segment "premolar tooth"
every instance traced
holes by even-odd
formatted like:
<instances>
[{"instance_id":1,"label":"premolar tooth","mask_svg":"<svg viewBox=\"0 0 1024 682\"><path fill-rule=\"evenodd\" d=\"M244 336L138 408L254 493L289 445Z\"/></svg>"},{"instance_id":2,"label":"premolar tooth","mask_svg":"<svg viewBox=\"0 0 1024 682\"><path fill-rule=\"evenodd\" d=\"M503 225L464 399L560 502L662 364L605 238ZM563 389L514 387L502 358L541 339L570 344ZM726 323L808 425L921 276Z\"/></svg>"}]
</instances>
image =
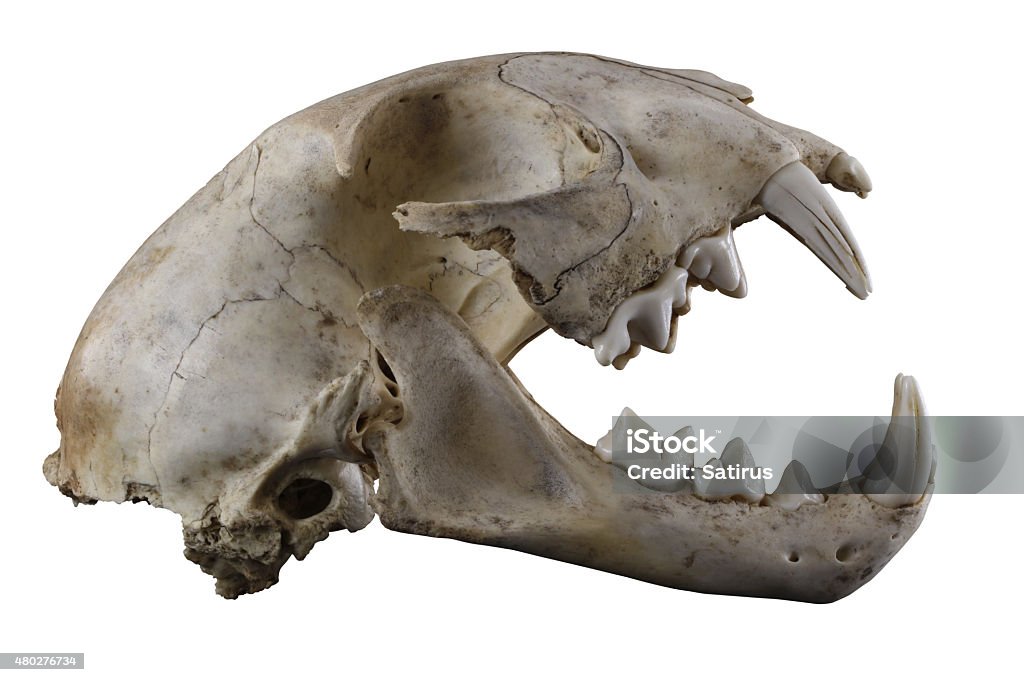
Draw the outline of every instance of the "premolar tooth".
<instances>
[{"instance_id":1,"label":"premolar tooth","mask_svg":"<svg viewBox=\"0 0 1024 682\"><path fill-rule=\"evenodd\" d=\"M866 298L871 289L869 277L857 243L839 209L811 171L802 163L798 161L784 166L769 179L755 200L773 220L787 229L802 242L842 280L850 291L860 298Z\"/></svg>"},{"instance_id":2,"label":"premolar tooth","mask_svg":"<svg viewBox=\"0 0 1024 682\"><path fill-rule=\"evenodd\" d=\"M724 448L721 459L713 459L708 462L715 469L738 471L738 476L734 478L718 479L705 479L699 471L696 478L698 494L707 499L721 499L740 498L752 504L760 502L765 497L765 487L763 479L753 477L753 473L758 472L758 468L748 447L741 438L733 438Z\"/></svg>"},{"instance_id":3,"label":"premolar tooth","mask_svg":"<svg viewBox=\"0 0 1024 682\"><path fill-rule=\"evenodd\" d=\"M686 306L688 273L686 269L671 264L654 283L630 295L616 307L608 321L605 330L591 340L599 364L606 366L623 356L636 350L631 348L634 343L659 351L664 351L669 347L673 312Z\"/></svg>"},{"instance_id":4,"label":"premolar tooth","mask_svg":"<svg viewBox=\"0 0 1024 682\"><path fill-rule=\"evenodd\" d=\"M895 380L892 417L880 451L873 462L865 469L865 480L860 489L871 501L892 508L913 504L921 499L933 478L935 462L930 424L927 418L919 387L915 379L901 374Z\"/></svg>"},{"instance_id":5,"label":"premolar tooth","mask_svg":"<svg viewBox=\"0 0 1024 682\"><path fill-rule=\"evenodd\" d=\"M793 511L805 504L811 503L816 504L825 502L825 497L815 487L805 466L794 459L785 469L778 485L772 493L764 498L763 504L788 510Z\"/></svg>"},{"instance_id":6,"label":"premolar tooth","mask_svg":"<svg viewBox=\"0 0 1024 682\"><path fill-rule=\"evenodd\" d=\"M700 280L705 289L712 291L717 289L730 296L741 298L745 296L747 292L745 276L734 241L733 230L730 226L726 226L716 233L696 240L685 248L677 261L678 265L688 270L692 276Z\"/></svg>"},{"instance_id":7,"label":"premolar tooth","mask_svg":"<svg viewBox=\"0 0 1024 682\"><path fill-rule=\"evenodd\" d=\"M719 499L722 497L717 494L714 478L705 478L704 473L710 468L711 471L716 471L724 468L720 459L716 458L712 458L695 472L694 485L696 495L705 499Z\"/></svg>"}]
</instances>

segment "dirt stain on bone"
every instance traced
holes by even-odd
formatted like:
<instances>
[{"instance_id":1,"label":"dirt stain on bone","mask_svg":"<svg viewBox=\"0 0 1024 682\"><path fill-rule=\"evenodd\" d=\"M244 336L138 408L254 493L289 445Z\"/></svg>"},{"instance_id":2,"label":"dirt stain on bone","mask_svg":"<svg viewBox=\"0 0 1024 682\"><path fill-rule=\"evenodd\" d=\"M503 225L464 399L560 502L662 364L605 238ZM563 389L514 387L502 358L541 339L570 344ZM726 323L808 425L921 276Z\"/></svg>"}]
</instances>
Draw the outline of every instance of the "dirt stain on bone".
<instances>
[{"instance_id":1,"label":"dirt stain on bone","mask_svg":"<svg viewBox=\"0 0 1024 682\"><path fill-rule=\"evenodd\" d=\"M101 456L105 452L115 450L114 429L122 412L121 408L103 394L102 390L86 382L80 377L65 377L70 386L61 390L55 405L55 410L61 434L61 471L63 476L77 485L77 479L83 476L83 467L90 467L90 476L102 481L111 482L119 475L111 467L120 464L120 460Z\"/></svg>"}]
</instances>

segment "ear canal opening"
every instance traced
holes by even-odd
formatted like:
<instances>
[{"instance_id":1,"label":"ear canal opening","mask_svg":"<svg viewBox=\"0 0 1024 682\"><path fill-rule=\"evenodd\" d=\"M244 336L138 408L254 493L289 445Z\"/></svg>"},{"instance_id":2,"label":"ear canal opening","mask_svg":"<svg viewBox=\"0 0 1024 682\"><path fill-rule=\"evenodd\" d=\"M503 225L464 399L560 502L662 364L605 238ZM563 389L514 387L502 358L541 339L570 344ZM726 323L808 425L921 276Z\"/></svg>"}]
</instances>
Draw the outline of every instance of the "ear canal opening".
<instances>
[{"instance_id":1,"label":"ear canal opening","mask_svg":"<svg viewBox=\"0 0 1024 682\"><path fill-rule=\"evenodd\" d=\"M333 488L325 482L318 479L306 478L298 478L291 482L282 490L277 499L278 507L292 519L297 520L309 518L318 514L325 510L332 501L334 494Z\"/></svg>"}]
</instances>

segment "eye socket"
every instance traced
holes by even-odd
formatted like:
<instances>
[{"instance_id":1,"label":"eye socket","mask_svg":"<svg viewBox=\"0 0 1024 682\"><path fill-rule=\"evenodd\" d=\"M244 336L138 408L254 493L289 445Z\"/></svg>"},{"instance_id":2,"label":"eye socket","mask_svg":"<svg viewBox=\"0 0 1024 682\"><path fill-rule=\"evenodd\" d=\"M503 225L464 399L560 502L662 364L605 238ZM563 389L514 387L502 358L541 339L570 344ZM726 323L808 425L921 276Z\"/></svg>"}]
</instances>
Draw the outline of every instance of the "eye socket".
<instances>
[{"instance_id":1,"label":"eye socket","mask_svg":"<svg viewBox=\"0 0 1024 682\"><path fill-rule=\"evenodd\" d=\"M291 482L282 490L277 499L278 507L291 518L297 520L309 518L325 510L332 500L334 492L330 485L321 480L309 478L298 478Z\"/></svg>"}]
</instances>

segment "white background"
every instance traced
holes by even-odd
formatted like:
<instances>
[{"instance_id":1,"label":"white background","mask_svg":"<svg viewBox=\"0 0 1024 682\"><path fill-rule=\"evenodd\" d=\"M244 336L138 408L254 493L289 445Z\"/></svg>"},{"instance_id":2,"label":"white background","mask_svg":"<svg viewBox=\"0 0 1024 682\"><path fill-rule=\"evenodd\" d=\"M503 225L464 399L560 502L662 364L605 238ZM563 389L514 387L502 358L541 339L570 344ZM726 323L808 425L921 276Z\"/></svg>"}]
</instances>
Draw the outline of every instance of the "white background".
<instances>
[{"instance_id":1,"label":"white background","mask_svg":"<svg viewBox=\"0 0 1024 682\"><path fill-rule=\"evenodd\" d=\"M743 301L698 291L672 357L646 352L624 372L598 367L587 349L548 333L517 357L512 366L540 402L582 438L593 441L625 403L647 414L887 414L896 372L915 373L934 414L1024 414L1024 372L1020 360L1020 302L1021 22L996 3L974 2L956 10L899 3L730 4L510 2L455 7L436 2L347 4L168 3L163 11L98 3L33 3L0 15L3 227L3 452L0 503L0 651L85 651L89 679L190 679L247 673L251 678L516 679L661 679L688 676L861 679L936 672L980 677L1009 672L1019 657L1020 496L936 497L920 531L875 580L839 604L820 606L679 592L514 552L387 532L377 522L358 534L335 534L304 561L286 564L279 586L232 602L214 596L212 580L183 558L178 518L166 510L106 503L76 509L44 481L39 466L58 443L52 397L79 330L103 289L144 238L266 126L316 101L402 70L450 59L510 51L567 50L597 53L655 66L706 69L753 88L760 112L831 138L865 163L877 189L866 202L847 194L836 198L859 238L874 278L875 294L859 302L812 256L766 219L736 233L751 292Z\"/></svg>"}]
</instances>

